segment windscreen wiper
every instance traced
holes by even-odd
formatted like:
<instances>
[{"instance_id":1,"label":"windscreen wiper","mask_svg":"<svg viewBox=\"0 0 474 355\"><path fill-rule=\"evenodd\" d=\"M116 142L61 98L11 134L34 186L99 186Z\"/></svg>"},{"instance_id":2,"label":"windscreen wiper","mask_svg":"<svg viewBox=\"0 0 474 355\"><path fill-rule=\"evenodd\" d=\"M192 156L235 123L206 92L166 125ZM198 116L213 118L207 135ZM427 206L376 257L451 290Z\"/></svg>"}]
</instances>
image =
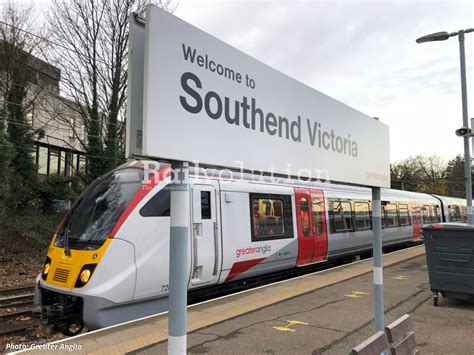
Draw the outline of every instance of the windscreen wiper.
<instances>
[{"instance_id":1,"label":"windscreen wiper","mask_svg":"<svg viewBox=\"0 0 474 355\"><path fill-rule=\"evenodd\" d=\"M71 252L69 244L69 227L71 223L73 215L73 213L77 208L82 198L79 198L73 206L69 212L68 216L65 222L64 229L64 238L63 242L64 248L64 254L67 256L71 256Z\"/></svg>"},{"instance_id":2,"label":"windscreen wiper","mask_svg":"<svg viewBox=\"0 0 474 355\"><path fill-rule=\"evenodd\" d=\"M71 253L69 243L69 228L68 230L69 223L66 227L65 225L64 236L64 242L63 240L64 248L64 254L67 256L71 256Z\"/></svg>"}]
</instances>

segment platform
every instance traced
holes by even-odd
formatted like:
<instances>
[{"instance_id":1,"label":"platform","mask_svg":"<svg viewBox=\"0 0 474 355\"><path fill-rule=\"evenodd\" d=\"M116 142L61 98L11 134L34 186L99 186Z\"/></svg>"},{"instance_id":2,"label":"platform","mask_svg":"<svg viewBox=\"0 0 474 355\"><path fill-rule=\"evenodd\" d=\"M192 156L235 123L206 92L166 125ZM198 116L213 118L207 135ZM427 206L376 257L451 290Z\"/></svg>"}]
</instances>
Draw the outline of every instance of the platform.
<instances>
[{"instance_id":1,"label":"platform","mask_svg":"<svg viewBox=\"0 0 474 355\"><path fill-rule=\"evenodd\" d=\"M270 354L312 354L348 354L351 348L367 338L373 333L373 306L372 259L358 262L247 291L189 307L188 312L188 353L231 354L251 354L255 353ZM432 305L423 246L418 246L384 256L385 304L387 324L407 312L414 320L416 341L422 353L474 353L474 344L471 334L474 329L474 305L440 299L439 308ZM74 353L117 354L149 354L166 353L167 318L164 314L93 332L51 344L76 346ZM55 351L55 353L71 353L66 351ZM42 353L29 351L26 353Z\"/></svg>"}]
</instances>

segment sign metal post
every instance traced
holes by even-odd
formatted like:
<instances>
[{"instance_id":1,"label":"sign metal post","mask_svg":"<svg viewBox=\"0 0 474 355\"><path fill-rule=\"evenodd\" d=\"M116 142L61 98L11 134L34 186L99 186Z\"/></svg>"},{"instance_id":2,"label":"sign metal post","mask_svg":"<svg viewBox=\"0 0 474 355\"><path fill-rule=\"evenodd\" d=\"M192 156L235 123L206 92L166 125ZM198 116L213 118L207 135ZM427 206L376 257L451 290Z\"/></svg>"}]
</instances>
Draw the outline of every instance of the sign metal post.
<instances>
[{"instance_id":1,"label":"sign metal post","mask_svg":"<svg viewBox=\"0 0 474 355\"><path fill-rule=\"evenodd\" d=\"M189 249L190 240L189 236L190 210L189 175L189 164L186 162L172 162L172 184L170 184L170 235L169 286L168 347L168 354L186 354L187 298L187 290L189 275Z\"/></svg>"},{"instance_id":2,"label":"sign metal post","mask_svg":"<svg viewBox=\"0 0 474 355\"><path fill-rule=\"evenodd\" d=\"M374 290L375 312L375 331L384 331L384 314L383 291L383 271L382 248L382 243L381 196L381 187L372 187L372 214L373 236L373 274Z\"/></svg>"}]
</instances>

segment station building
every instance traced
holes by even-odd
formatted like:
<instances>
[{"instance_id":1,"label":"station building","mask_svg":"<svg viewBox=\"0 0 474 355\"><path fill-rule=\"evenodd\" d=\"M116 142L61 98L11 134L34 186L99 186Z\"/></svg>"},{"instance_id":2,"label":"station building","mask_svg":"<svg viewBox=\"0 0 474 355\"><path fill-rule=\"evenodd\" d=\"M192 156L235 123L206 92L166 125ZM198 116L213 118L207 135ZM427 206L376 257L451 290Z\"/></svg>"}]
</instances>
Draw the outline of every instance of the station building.
<instances>
[{"instance_id":1,"label":"station building","mask_svg":"<svg viewBox=\"0 0 474 355\"><path fill-rule=\"evenodd\" d=\"M37 133L35 137L35 149L31 154L36 164L38 176L62 175L67 176L73 175L85 168L86 160L82 146L86 138L84 126L76 104L60 95L60 86L61 74L60 69L28 53L27 60L25 64L33 73L28 91L29 108L27 118L32 127ZM0 59L5 56L4 46L0 40ZM0 107L5 104L5 98L1 94L0 101ZM4 71L0 64L0 73Z\"/></svg>"}]
</instances>

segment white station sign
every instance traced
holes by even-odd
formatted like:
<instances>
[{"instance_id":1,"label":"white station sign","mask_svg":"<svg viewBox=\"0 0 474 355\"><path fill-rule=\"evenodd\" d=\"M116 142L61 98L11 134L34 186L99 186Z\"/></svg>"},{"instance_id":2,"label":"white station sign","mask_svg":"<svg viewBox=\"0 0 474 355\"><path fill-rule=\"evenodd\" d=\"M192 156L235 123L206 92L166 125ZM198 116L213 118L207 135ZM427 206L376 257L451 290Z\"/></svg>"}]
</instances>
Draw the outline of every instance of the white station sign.
<instances>
[{"instance_id":1,"label":"white station sign","mask_svg":"<svg viewBox=\"0 0 474 355\"><path fill-rule=\"evenodd\" d=\"M389 130L388 126L281 73L208 34L154 6L149 6L146 18L145 32L143 114L143 140L142 155L171 160L197 162L201 164L312 178L369 186L388 187L390 183L389 162Z\"/></svg>"}]
</instances>

